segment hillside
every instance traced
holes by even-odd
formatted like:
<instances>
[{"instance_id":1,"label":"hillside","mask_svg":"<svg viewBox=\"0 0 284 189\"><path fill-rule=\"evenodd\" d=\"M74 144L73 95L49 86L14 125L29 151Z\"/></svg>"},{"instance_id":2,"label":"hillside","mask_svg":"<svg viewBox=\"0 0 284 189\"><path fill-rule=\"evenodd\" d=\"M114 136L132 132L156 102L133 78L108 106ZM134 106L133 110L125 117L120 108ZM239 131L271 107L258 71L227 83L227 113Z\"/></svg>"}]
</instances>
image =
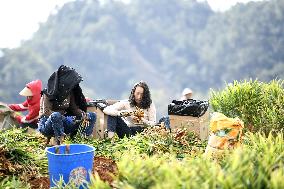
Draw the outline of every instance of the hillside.
<instances>
[{"instance_id":1,"label":"hillside","mask_svg":"<svg viewBox=\"0 0 284 189\"><path fill-rule=\"evenodd\" d=\"M133 1L128 4L116 1L108 1L104 5L96 1L81 0L67 3L55 14L50 15L46 23L42 23L40 27L31 40L24 42L18 49L2 49L4 56L0 58L1 69L0 74L0 101L10 102L22 100L17 94L25 83L36 78L42 79L45 85L49 76L59 65L64 64L74 67L83 75L84 80L82 84L86 95L95 98L113 98L117 99L127 97L132 86L136 81L143 80L148 82L160 114L166 114L166 107L170 100L177 98L184 87L191 87L195 92L194 98L206 98L209 88L220 88L227 82L249 78L257 78L262 81L268 81L274 78L284 79L284 56L281 51L284 47L284 0L275 0L249 3L245 5L239 4L224 13L214 13L207 4L198 2L194 0L149 0Z\"/></svg>"}]
</instances>

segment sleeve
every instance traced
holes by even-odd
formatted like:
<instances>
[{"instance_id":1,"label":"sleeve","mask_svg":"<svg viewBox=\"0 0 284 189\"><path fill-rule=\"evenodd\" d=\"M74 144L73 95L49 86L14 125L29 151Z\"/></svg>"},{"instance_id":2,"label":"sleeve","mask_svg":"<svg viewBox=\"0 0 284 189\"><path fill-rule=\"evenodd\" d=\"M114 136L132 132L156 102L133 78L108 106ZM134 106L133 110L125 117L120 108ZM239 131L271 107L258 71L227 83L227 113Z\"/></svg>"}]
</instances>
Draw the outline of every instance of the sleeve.
<instances>
[{"instance_id":1,"label":"sleeve","mask_svg":"<svg viewBox=\"0 0 284 189\"><path fill-rule=\"evenodd\" d=\"M108 115L115 116L119 116L120 114L120 112L123 112L121 111L126 110L125 105L126 102L124 101L118 101L120 102L116 102L115 104L108 106L105 108L104 108L103 112Z\"/></svg>"},{"instance_id":2,"label":"sleeve","mask_svg":"<svg viewBox=\"0 0 284 189\"><path fill-rule=\"evenodd\" d=\"M30 120L26 120L26 116L18 115L14 115L13 117L15 118L18 123L30 123L37 119L38 118Z\"/></svg>"},{"instance_id":3,"label":"sleeve","mask_svg":"<svg viewBox=\"0 0 284 189\"><path fill-rule=\"evenodd\" d=\"M16 115L14 118L16 119L18 123L22 123L22 121L21 121L23 118L24 117L20 115Z\"/></svg>"},{"instance_id":4,"label":"sleeve","mask_svg":"<svg viewBox=\"0 0 284 189\"><path fill-rule=\"evenodd\" d=\"M39 115L39 109L40 111L39 105L35 105L37 106L31 108L28 114L21 119L21 122L24 123L30 123L38 119Z\"/></svg>"},{"instance_id":5,"label":"sleeve","mask_svg":"<svg viewBox=\"0 0 284 189\"><path fill-rule=\"evenodd\" d=\"M85 112L79 108L76 104L75 102L75 98L73 94L71 94L70 97L70 101L69 110L76 116L83 116L81 115Z\"/></svg>"},{"instance_id":6,"label":"sleeve","mask_svg":"<svg viewBox=\"0 0 284 189\"><path fill-rule=\"evenodd\" d=\"M27 100L21 104L10 104L8 105L10 109L12 109L14 111L26 111L28 108L28 104Z\"/></svg>"},{"instance_id":7,"label":"sleeve","mask_svg":"<svg viewBox=\"0 0 284 189\"><path fill-rule=\"evenodd\" d=\"M153 102L150 106L150 108L148 110L148 120L144 118L143 121L145 123L148 125L154 126L156 123L156 109L154 104Z\"/></svg>"}]
</instances>

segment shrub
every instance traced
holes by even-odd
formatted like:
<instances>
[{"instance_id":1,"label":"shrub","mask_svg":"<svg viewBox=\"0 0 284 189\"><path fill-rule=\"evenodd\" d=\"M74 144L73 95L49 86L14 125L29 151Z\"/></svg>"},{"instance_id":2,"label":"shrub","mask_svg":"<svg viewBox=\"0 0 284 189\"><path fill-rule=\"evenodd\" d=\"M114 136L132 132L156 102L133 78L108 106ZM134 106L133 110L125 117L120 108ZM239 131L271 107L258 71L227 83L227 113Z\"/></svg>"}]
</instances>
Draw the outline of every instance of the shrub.
<instances>
[{"instance_id":1,"label":"shrub","mask_svg":"<svg viewBox=\"0 0 284 189\"><path fill-rule=\"evenodd\" d=\"M150 189L175 188L182 188L186 189L195 188L216 188L220 189L239 188L284 188L284 140L283 133L279 133L274 136L270 133L268 136L258 133L247 133L244 138L244 142L243 146L227 153L220 162L209 159L202 155L195 157L187 156L180 160L176 158L174 154L169 154L166 156L161 156L157 154L152 156L142 155L131 151L124 154L122 158L118 161L119 172L113 184L114 188L135 189L133 188ZM101 183L92 182L89 188L98 188L98 185L102 186ZM106 185L100 188L108 188Z\"/></svg>"},{"instance_id":2,"label":"shrub","mask_svg":"<svg viewBox=\"0 0 284 189\"><path fill-rule=\"evenodd\" d=\"M240 82L236 81L232 84L227 85L224 90L218 91L211 90L210 95L210 101L211 107L213 111L220 112L224 114L229 117L238 117L244 121L246 129L247 129L253 132L260 130L265 131L263 132L268 133L272 130L279 130L283 128L284 124L284 99L283 80L273 80L268 83L264 83L257 80Z\"/></svg>"}]
</instances>

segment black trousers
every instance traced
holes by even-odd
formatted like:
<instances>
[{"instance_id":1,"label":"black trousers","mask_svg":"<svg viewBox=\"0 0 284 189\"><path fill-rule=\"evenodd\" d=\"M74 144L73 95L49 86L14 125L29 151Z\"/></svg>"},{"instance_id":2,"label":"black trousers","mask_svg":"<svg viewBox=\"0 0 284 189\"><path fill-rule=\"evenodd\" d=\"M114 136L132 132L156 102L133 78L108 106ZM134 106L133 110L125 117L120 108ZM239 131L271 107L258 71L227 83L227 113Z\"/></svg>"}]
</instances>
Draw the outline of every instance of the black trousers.
<instances>
[{"instance_id":1,"label":"black trousers","mask_svg":"<svg viewBox=\"0 0 284 189\"><path fill-rule=\"evenodd\" d=\"M107 128L109 132L116 132L119 138L123 138L124 136L128 137L133 136L138 133L142 132L144 128L140 126L132 127L127 126L127 124L123 121L121 117L117 116L108 116Z\"/></svg>"}]
</instances>

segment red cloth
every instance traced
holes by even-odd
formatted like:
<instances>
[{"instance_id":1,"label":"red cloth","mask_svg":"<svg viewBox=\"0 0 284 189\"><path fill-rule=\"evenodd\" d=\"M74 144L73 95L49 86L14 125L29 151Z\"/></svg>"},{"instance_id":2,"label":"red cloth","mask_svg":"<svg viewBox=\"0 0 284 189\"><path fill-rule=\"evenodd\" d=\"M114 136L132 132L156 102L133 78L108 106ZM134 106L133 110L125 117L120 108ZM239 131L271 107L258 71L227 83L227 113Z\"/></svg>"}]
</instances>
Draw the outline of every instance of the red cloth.
<instances>
[{"instance_id":1,"label":"red cloth","mask_svg":"<svg viewBox=\"0 0 284 189\"><path fill-rule=\"evenodd\" d=\"M26 111L28 108L28 104L27 100L25 101L21 104L10 104L9 106L12 110L17 111Z\"/></svg>"},{"instance_id":2,"label":"red cloth","mask_svg":"<svg viewBox=\"0 0 284 189\"><path fill-rule=\"evenodd\" d=\"M30 89L32 92L33 96L30 98L29 98L21 104L10 104L9 106L12 110L17 111L24 111L28 110L29 112L26 116L22 116L18 115L15 117L18 122L21 123L28 123L35 122L39 121L37 120L39 115L40 105L40 100L42 87L42 83L41 80L36 80L27 84L26 87Z\"/></svg>"}]
</instances>

